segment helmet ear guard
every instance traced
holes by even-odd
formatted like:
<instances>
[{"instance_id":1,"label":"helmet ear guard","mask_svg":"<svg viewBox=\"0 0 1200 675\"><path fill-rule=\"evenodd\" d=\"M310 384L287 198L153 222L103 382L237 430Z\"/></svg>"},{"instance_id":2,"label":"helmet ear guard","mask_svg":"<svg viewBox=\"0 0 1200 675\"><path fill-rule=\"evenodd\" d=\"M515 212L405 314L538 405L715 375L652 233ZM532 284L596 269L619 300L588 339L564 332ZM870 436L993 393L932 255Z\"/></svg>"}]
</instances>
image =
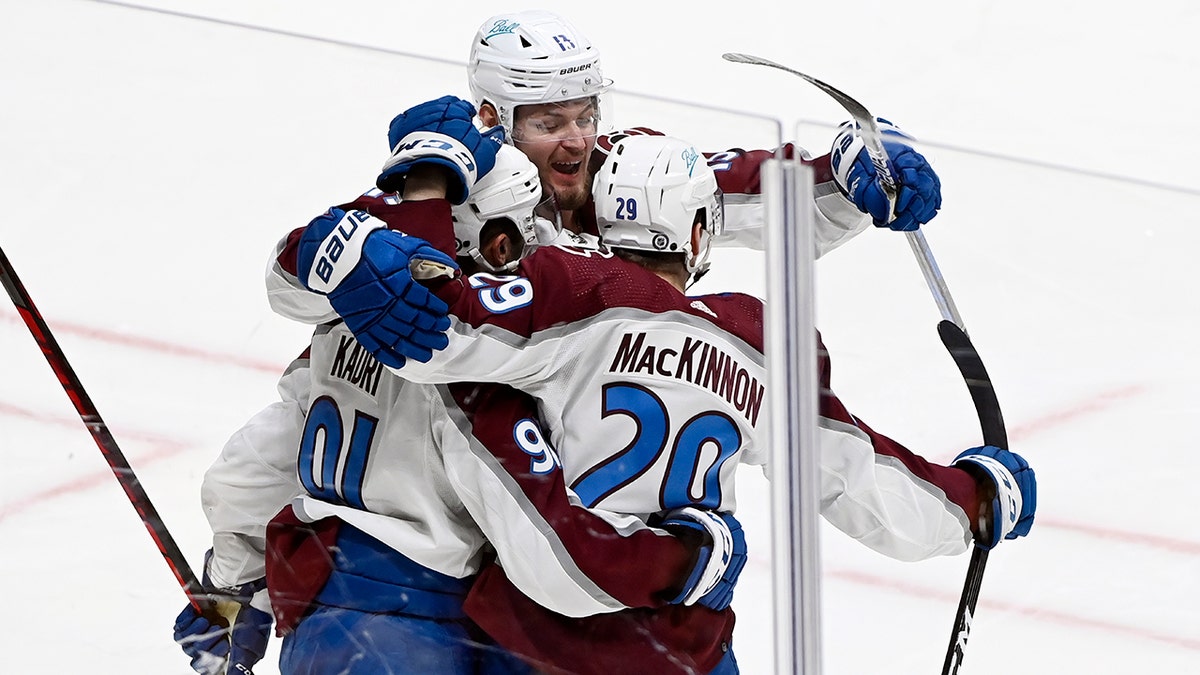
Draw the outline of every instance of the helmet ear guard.
<instances>
[{"instance_id":1,"label":"helmet ear guard","mask_svg":"<svg viewBox=\"0 0 1200 675\"><path fill-rule=\"evenodd\" d=\"M612 82L604 78L598 53L587 38L564 18L546 10L528 10L492 16L479 27L472 44L468 68L469 85L476 107L491 103L511 139L517 106L563 102L587 98L597 98L596 111L600 111L605 93L611 88Z\"/></svg>"},{"instance_id":2,"label":"helmet ear guard","mask_svg":"<svg viewBox=\"0 0 1200 675\"><path fill-rule=\"evenodd\" d=\"M616 142L596 177L593 192L601 240L606 246L655 253L682 253L689 276L707 271L711 241L723 231L723 197L717 185L715 175L703 156L693 146L679 139L663 136L631 136ZM693 228L698 216L702 219L698 245L693 249Z\"/></svg>"}]
</instances>

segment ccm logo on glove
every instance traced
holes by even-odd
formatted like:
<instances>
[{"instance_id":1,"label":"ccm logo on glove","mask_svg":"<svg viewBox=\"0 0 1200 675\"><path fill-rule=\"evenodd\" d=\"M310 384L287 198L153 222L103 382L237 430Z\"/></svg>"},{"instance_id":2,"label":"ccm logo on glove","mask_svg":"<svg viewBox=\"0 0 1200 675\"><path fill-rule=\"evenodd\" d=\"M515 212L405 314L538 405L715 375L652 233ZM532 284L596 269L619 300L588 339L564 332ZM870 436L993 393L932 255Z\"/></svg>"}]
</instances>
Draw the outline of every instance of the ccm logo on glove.
<instances>
[{"instance_id":1,"label":"ccm logo on glove","mask_svg":"<svg viewBox=\"0 0 1200 675\"><path fill-rule=\"evenodd\" d=\"M405 137L396 147L393 151L394 154L419 150L439 151L439 154L451 155L459 160L471 179L474 179L477 170L473 155L462 143L441 134L435 134L431 133L423 136L419 131Z\"/></svg>"}]
</instances>

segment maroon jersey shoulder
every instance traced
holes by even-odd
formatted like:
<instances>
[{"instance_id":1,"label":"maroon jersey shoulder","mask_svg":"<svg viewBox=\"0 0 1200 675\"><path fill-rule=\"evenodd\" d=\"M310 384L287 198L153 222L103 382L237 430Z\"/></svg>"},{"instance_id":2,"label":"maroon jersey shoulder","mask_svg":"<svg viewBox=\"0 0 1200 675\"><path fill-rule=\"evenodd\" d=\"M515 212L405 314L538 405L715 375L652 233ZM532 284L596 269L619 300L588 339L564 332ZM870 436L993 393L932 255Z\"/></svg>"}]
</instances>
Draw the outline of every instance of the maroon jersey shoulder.
<instances>
[{"instance_id":1,"label":"maroon jersey shoulder","mask_svg":"<svg viewBox=\"0 0 1200 675\"><path fill-rule=\"evenodd\" d=\"M741 293L721 293L690 298L690 308L701 315L706 316L723 330L734 335L761 353L764 349L763 330L763 302L759 298ZM712 317L705 309L716 315Z\"/></svg>"},{"instance_id":2,"label":"maroon jersey shoulder","mask_svg":"<svg viewBox=\"0 0 1200 675\"><path fill-rule=\"evenodd\" d=\"M395 193L384 193L373 189L352 201L339 207L348 211L354 209L363 210L382 220L392 229L427 240L436 248L452 257L456 255L457 243L454 236L450 202L443 199L433 199L417 201L402 201Z\"/></svg>"},{"instance_id":3,"label":"maroon jersey shoulder","mask_svg":"<svg viewBox=\"0 0 1200 675\"><path fill-rule=\"evenodd\" d=\"M788 160L802 155L799 147L788 142L776 149L745 149L737 147L721 151L707 151L703 153L716 175L719 187L726 195L761 195L761 165L766 161L777 156ZM624 138L637 135L652 136L664 136L663 132L646 127L634 127L611 132L598 137L589 165L592 172L598 171L614 145ZM833 180L828 153L814 158L802 160L814 170L815 182L819 184Z\"/></svg>"},{"instance_id":4,"label":"maroon jersey shoulder","mask_svg":"<svg viewBox=\"0 0 1200 675\"><path fill-rule=\"evenodd\" d=\"M730 333L762 352L762 302L751 296L739 293L698 296L686 296L663 278L637 264L619 258L608 252L557 246L540 249L522 262L521 271L533 283L536 298L532 329L537 330L564 323L579 321L613 308L629 308L654 313L680 311L711 322L719 329Z\"/></svg>"},{"instance_id":5,"label":"maroon jersey shoulder","mask_svg":"<svg viewBox=\"0 0 1200 675\"><path fill-rule=\"evenodd\" d=\"M435 247L451 256L455 255L456 245L449 201L437 199L414 202L402 202L397 195L384 193L377 190L371 190L354 199L334 207L344 211L359 210L364 211L384 221L389 227L427 240ZM293 276L297 275L298 266L297 257L300 240L308 224L291 231L285 238L276 260L282 269Z\"/></svg>"}]
</instances>

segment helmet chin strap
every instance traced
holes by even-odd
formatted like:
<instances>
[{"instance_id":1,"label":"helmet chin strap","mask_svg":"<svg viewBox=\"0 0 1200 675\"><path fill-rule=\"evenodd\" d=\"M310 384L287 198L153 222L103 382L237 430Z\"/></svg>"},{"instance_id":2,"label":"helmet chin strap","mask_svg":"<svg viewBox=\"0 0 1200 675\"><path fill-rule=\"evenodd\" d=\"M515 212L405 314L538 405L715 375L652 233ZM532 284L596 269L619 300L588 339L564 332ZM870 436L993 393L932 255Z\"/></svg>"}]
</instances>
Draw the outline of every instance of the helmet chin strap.
<instances>
[{"instance_id":1,"label":"helmet chin strap","mask_svg":"<svg viewBox=\"0 0 1200 675\"><path fill-rule=\"evenodd\" d=\"M487 260L478 247L474 247L467 253L481 270L494 273L511 272L517 268L519 261L515 259L499 266L493 264Z\"/></svg>"},{"instance_id":2,"label":"helmet chin strap","mask_svg":"<svg viewBox=\"0 0 1200 675\"><path fill-rule=\"evenodd\" d=\"M554 223L556 232L561 232L563 228L562 215L561 211L558 207L557 200L552 190L543 189L544 199L534 208L535 214L541 213L546 219Z\"/></svg>"},{"instance_id":3,"label":"helmet chin strap","mask_svg":"<svg viewBox=\"0 0 1200 675\"><path fill-rule=\"evenodd\" d=\"M711 235L707 228L700 224L700 232L697 242L697 252L693 253L691 249L691 242L688 243L688 249L685 264L690 279L686 286L689 289L707 273L710 267L709 257L711 250Z\"/></svg>"}]
</instances>

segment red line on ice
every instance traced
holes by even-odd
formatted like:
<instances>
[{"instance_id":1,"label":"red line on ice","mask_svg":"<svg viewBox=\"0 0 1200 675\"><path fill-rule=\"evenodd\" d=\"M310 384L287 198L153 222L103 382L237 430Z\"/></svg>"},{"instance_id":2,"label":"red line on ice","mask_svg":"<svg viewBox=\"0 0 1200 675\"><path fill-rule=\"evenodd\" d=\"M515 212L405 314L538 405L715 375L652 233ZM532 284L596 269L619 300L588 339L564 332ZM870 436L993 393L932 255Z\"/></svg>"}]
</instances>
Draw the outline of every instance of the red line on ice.
<instances>
[{"instance_id":1,"label":"red line on ice","mask_svg":"<svg viewBox=\"0 0 1200 675\"><path fill-rule=\"evenodd\" d=\"M1018 425L1010 429L1009 439L1022 439L1073 422L1082 417L1102 412L1117 404L1145 393L1146 387L1139 384L1132 384L1100 392L1092 397L1066 408ZM1048 527L1103 538L1191 555L1200 555L1200 542L1103 527L1038 515L1035 527Z\"/></svg>"},{"instance_id":2,"label":"red line on ice","mask_svg":"<svg viewBox=\"0 0 1200 675\"><path fill-rule=\"evenodd\" d=\"M1178 553L1193 555L1200 555L1200 542L1173 538L1131 531L1113 529L1048 517L1038 515L1035 522L1035 528L1047 528L1060 529L1101 538L1115 539L1125 543L1143 545L1148 547L1162 549Z\"/></svg>"},{"instance_id":3,"label":"red line on ice","mask_svg":"<svg viewBox=\"0 0 1200 675\"><path fill-rule=\"evenodd\" d=\"M1107 632L1131 636L1193 650L1200 651L1200 639L1160 633L1135 626L1093 619L1073 614L1036 607L1029 607L982 597L978 603L988 611L1000 611L1049 622L1075 627L1101 630ZM825 575L852 583L883 588L903 594L925 599L934 599L952 604L957 603L959 597L938 589L909 584L898 583L892 578L885 578L846 569L835 570L826 568Z\"/></svg>"},{"instance_id":4,"label":"red line on ice","mask_svg":"<svg viewBox=\"0 0 1200 675\"><path fill-rule=\"evenodd\" d=\"M283 373L286 363L270 363L233 355L209 351L170 342L116 332L80 324L56 320L52 323L46 321L53 333L71 334L118 346L142 349L177 356L226 365L237 366L278 375ZM0 319L11 323L25 325L16 314L2 313Z\"/></svg>"},{"instance_id":5,"label":"red line on ice","mask_svg":"<svg viewBox=\"0 0 1200 675\"><path fill-rule=\"evenodd\" d=\"M1139 384L1132 384L1104 391L1084 400L1039 418L1022 423L1009 428L1009 441L1023 439L1074 422L1083 417L1102 412L1123 401L1145 393L1146 387ZM1039 514L1034 527L1059 529L1086 535L1192 555L1200 555L1200 541L1181 539L1103 527L1044 516ZM949 462L956 452L940 458L943 463Z\"/></svg>"},{"instance_id":6,"label":"red line on ice","mask_svg":"<svg viewBox=\"0 0 1200 675\"><path fill-rule=\"evenodd\" d=\"M28 510L50 500L80 491L94 488L107 482L116 480L111 471L94 471L74 479L52 485L44 490L19 497L17 501L0 505L0 523L12 516ZM122 436L149 444L152 450L137 457L139 467L152 464L179 454L188 447L188 443L146 432L122 431ZM84 433L83 422L77 417L68 417L39 413L0 401L0 414L28 419L40 423L64 427L77 427Z\"/></svg>"},{"instance_id":7,"label":"red line on ice","mask_svg":"<svg viewBox=\"0 0 1200 675\"><path fill-rule=\"evenodd\" d=\"M1102 392L1064 409L1053 412L1042 417L1013 426L1008 429L1010 440L1025 438L1074 421L1081 417L1101 412L1115 404L1145 393L1146 388L1139 384L1132 384Z\"/></svg>"}]
</instances>

